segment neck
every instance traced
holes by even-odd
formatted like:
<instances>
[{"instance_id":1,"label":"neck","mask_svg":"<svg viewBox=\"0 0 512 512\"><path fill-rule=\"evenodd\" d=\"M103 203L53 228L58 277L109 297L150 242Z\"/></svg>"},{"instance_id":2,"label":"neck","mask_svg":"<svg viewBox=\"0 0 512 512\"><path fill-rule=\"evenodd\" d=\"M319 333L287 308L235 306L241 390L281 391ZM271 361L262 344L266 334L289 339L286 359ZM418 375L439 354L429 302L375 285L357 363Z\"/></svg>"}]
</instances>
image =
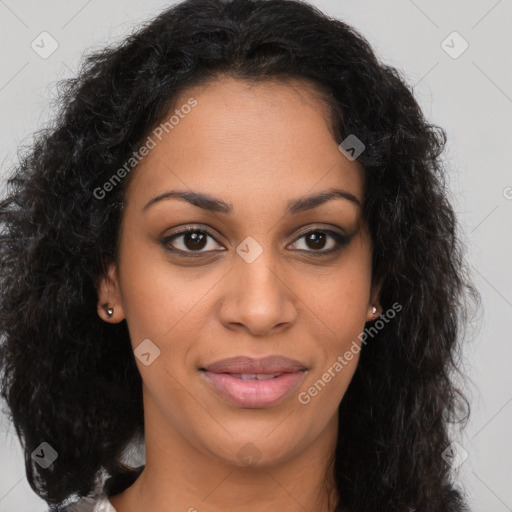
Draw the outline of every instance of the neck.
<instances>
[{"instance_id":1,"label":"neck","mask_svg":"<svg viewBox=\"0 0 512 512\"><path fill-rule=\"evenodd\" d=\"M237 512L241 510L248 512L259 512L263 510L285 510L289 512L303 512L310 509L319 512L333 512L338 498L333 472L333 460L337 439L338 423L336 414L327 424L322 432L303 450L296 452L293 457L261 466L257 464L247 467L229 463L208 451L204 446L195 446L174 430L169 431L168 423L153 421L145 423L152 426L145 429L146 465L136 482L123 492L109 498L117 512L153 511L157 510L198 512L209 511Z\"/></svg>"}]
</instances>

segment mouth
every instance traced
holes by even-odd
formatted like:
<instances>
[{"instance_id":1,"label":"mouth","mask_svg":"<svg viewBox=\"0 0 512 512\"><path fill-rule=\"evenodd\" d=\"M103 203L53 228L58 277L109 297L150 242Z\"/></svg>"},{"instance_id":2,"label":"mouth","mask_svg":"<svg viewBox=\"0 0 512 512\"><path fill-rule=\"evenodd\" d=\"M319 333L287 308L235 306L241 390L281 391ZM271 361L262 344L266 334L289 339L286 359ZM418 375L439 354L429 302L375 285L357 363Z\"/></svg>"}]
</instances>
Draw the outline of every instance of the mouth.
<instances>
[{"instance_id":1,"label":"mouth","mask_svg":"<svg viewBox=\"0 0 512 512\"><path fill-rule=\"evenodd\" d=\"M204 378L205 382L232 405L244 408L265 408L282 402L299 384L308 368L300 362L281 356L271 356L260 359L255 359L248 357L243 356L223 360L199 369Z\"/></svg>"},{"instance_id":2,"label":"mouth","mask_svg":"<svg viewBox=\"0 0 512 512\"><path fill-rule=\"evenodd\" d=\"M269 380L280 376L284 374L280 373L270 374L261 373L255 374L257 373L249 373L233 374L227 373L227 374L232 376L232 377L241 379L246 381L261 380Z\"/></svg>"}]
</instances>

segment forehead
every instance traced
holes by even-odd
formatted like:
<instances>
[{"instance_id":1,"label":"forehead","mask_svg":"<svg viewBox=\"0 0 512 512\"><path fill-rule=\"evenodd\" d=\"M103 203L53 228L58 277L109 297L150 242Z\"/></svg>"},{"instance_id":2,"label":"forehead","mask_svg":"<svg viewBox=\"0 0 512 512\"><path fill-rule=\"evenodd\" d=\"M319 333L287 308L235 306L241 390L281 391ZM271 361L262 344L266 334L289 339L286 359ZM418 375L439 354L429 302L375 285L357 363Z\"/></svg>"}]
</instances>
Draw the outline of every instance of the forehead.
<instances>
[{"instance_id":1,"label":"forehead","mask_svg":"<svg viewBox=\"0 0 512 512\"><path fill-rule=\"evenodd\" d=\"M149 134L155 144L135 170L128 195L158 193L167 187L237 194L252 191L254 196L284 198L288 195L302 195L317 187L324 189L335 186L346 186L357 197L362 197L364 183L362 169L356 161L350 161L340 152L331 132L329 122L330 111L322 98L323 92L307 81L299 80L260 82L254 82L224 77L183 91L175 100L172 108L161 124Z\"/></svg>"}]
</instances>

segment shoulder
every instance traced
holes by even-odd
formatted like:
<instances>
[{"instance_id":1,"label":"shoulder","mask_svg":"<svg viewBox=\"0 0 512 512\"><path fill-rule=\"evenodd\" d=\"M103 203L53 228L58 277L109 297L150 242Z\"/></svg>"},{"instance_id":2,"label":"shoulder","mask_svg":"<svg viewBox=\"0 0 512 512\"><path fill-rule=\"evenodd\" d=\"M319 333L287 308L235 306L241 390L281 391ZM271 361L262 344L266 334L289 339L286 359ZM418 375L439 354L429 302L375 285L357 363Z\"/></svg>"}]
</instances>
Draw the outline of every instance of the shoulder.
<instances>
[{"instance_id":1,"label":"shoulder","mask_svg":"<svg viewBox=\"0 0 512 512\"><path fill-rule=\"evenodd\" d=\"M91 495L85 496L74 502L57 508L52 507L46 512L117 512L109 501L109 497L118 494L134 483L146 465L142 465L124 472L125 473L118 473L106 479L99 482Z\"/></svg>"},{"instance_id":2,"label":"shoulder","mask_svg":"<svg viewBox=\"0 0 512 512\"><path fill-rule=\"evenodd\" d=\"M50 510L47 512L117 512L114 508L110 503L107 496L104 494L92 497L84 497L77 501L55 511Z\"/></svg>"}]
</instances>

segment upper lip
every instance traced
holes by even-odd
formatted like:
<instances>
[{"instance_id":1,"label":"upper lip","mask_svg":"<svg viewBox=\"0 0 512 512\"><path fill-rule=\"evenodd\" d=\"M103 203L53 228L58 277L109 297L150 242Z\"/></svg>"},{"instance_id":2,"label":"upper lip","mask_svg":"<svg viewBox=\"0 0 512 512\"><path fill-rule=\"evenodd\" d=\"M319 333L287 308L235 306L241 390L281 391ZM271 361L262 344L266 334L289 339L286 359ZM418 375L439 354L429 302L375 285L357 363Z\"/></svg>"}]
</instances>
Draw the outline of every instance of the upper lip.
<instances>
[{"instance_id":1,"label":"upper lip","mask_svg":"<svg viewBox=\"0 0 512 512\"><path fill-rule=\"evenodd\" d=\"M261 374L288 373L307 370L306 366L298 360L291 359L280 355L273 355L257 359L246 356L241 356L219 360L202 368L208 372L217 373L252 374Z\"/></svg>"}]
</instances>

